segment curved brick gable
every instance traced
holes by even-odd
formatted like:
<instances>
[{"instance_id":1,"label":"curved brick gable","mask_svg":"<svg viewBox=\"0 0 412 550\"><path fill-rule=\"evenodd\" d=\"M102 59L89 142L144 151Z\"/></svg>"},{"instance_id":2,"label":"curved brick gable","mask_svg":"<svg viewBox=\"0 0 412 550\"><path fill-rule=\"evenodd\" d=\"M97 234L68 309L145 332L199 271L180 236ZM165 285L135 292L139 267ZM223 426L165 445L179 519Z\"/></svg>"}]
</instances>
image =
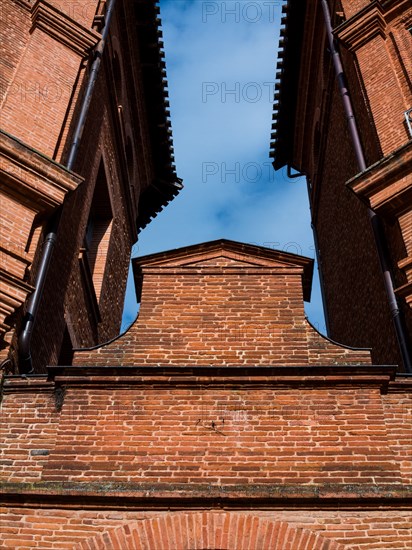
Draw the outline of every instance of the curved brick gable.
<instances>
[{"instance_id":1,"label":"curved brick gable","mask_svg":"<svg viewBox=\"0 0 412 550\"><path fill-rule=\"evenodd\" d=\"M96 349L76 352L74 365L95 365L99 366L181 364L234 366L254 365L371 364L368 350L351 350L332 343L314 330L305 319L303 299L305 292L302 287L310 287L312 260L295 255L228 241L217 241L145 257L134 261L137 285L142 287L139 318L126 334L113 342Z\"/></svg>"}]
</instances>

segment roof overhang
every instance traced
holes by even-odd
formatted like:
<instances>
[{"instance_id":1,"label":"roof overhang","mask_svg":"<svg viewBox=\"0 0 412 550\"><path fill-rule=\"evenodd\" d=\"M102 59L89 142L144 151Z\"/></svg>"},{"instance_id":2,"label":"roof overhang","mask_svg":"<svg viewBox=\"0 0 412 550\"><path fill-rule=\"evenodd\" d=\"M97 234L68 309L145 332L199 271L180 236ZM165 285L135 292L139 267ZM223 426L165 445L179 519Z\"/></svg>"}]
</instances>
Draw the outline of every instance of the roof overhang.
<instances>
[{"instance_id":1,"label":"roof overhang","mask_svg":"<svg viewBox=\"0 0 412 550\"><path fill-rule=\"evenodd\" d=\"M299 91L299 80L302 52L303 33L306 9L302 3L292 0L287 0L282 9L281 27L276 74L276 83L275 88L270 156L273 160L273 165L276 171L286 165L293 167L292 161L293 153L294 131L296 123L296 108Z\"/></svg>"},{"instance_id":2,"label":"roof overhang","mask_svg":"<svg viewBox=\"0 0 412 550\"><path fill-rule=\"evenodd\" d=\"M154 0L135 0L133 5L135 12L135 19L138 26L137 33L141 65L143 86L148 122L154 177L151 183L143 192L140 200L138 217L137 221L138 231L142 230L169 202L174 199L183 187L181 179L177 177L175 164L169 104L165 56L163 38L161 27L160 9Z\"/></svg>"}]
</instances>

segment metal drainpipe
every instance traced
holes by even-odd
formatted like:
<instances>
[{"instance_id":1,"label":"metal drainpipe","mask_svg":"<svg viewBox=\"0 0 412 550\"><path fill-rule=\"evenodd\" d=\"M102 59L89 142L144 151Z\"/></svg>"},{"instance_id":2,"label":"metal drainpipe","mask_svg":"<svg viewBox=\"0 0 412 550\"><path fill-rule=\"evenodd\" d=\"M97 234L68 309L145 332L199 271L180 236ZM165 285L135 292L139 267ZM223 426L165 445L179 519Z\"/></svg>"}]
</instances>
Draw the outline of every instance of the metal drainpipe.
<instances>
[{"instance_id":1,"label":"metal drainpipe","mask_svg":"<svg viewBox=\"0 0 412 550\"><path fill-rule=\"evenodd\" d=\"M368 213L378 254L384 281L384 284L395 329L399 345L405 368L408 372L412 373L412 362L405 329L403 323L394 290L394 286L385 248L379 219L377 215L372 209L368 208ZM345 112L359 168L361 172L366 170L367 166L357 126L347 85L344 71L339 52L338 52L333 34L330 12L327 0L321 0L329 44Z\"/></svg>"},{"instance_id":2,"label":"metal drainpipe","mask_svg":"<svg viewBox=\"0 0 412 550\"><path fill-rule=\"evenodd\" d=\"M321 266L321 258L319 246L318 242L317 231L315 225L313 221L313 214L311 202L311 196L310 183L308 177L307 178L304 173L299 172L292 174L290 165L287 165L287 175L290 179L301 177L306 177L307 188L307 192L310 212L311 222L311 227L313 235L319 279L319 284L321 293L322 305L324 315L326 332L327 336L330 334L328 314L326 306L326 302L323 277Z\"/></svg>"},{"instance_id":3,"label":"metal drainpipe","mask_svg":"<svg viewBox=\"0 0 412 550\"><path fill-rule=\"evenodd\" d=\"M52 218L49 230L44 240L40 261L35 283L35 288L28 301L25 317L23 323L23 329L20 335L18 348L19 358L19 371L23 374L31 374L33 370L31 351L31 341L38 311L41 300L48 271L57 237L57 233L61 215L61 209ZM75 129L66 166L68 170L72 170L76 159L93 93L101 63L102 56L109 32L110 23L116 0L108 0L108 6L105 14L104 25L100 40L93 53L93 60L78 120Z\"/></svg>"}]
</instances>

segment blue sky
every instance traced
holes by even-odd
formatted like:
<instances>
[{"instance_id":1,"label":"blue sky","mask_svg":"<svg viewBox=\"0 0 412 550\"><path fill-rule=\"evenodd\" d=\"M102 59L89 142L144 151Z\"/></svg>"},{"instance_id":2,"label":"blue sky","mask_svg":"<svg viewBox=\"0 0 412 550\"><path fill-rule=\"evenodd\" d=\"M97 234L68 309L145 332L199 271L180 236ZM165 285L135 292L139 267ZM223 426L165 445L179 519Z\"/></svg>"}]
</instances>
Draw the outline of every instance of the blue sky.
<instances>
[{"instance_id":1,"label":"blue sky","mask_svg":"<svg viewBox=\"0 0 412 550\"><path fill-rule=\"evenodd\" d=\"M177 173L183 180L184 190L139 236L133 250L133 257L216 239L225 238L305 255L315 258L305 179L288 180L285 170L274 173L269 156L273 96L281 6L282 2L274 0L216 0L160 0L166 58ZM310 304L305 304L306 313L311 321L321 332L325 331L318 281L316 275ZM129 284L125 305L123 329L135 318L137 310L133 286Z\"/></svg>"}]
</instances>

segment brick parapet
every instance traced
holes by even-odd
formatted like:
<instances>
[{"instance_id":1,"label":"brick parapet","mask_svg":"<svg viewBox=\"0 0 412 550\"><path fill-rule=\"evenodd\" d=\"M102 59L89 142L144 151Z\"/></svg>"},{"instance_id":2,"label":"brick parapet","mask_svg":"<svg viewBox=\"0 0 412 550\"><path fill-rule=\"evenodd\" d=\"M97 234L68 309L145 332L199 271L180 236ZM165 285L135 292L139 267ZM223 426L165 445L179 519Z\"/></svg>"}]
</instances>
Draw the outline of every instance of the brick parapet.
<instances>
[{"instance_id":1,"label":"brick parapet","mask_svg":"<svg viewBox=\"0 0 412 550\"><path fill-rule=\"evenodd\" d=\"M139 364L144 365L213 365L226 366L346 364L371 364L369 350L346 348L328 340L313 329L304 317L303 297L309 298L313 262L309 259L257 247L222 240L146 257L135 260L136 287L141 303L138 319L126 333L114 341L95 349L76 351L73 364L107 366Z\"/></svg>"}]
</instances>

